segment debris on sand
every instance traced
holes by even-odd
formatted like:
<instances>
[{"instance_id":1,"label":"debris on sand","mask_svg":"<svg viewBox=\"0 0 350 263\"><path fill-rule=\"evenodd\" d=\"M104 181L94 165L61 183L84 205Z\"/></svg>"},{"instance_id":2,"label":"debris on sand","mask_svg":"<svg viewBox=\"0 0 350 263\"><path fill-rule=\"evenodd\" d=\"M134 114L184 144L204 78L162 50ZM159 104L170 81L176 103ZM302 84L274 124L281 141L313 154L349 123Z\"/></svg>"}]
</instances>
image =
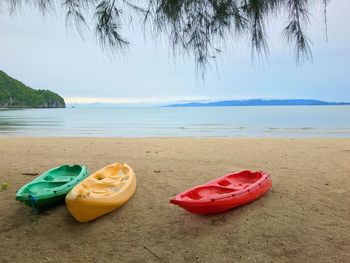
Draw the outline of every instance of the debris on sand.
<instances>
[{"instance_id":1,"label":"debris on sand","mask_svg":"<svg viewBox=\"0 0 350 263\"><path fill-rule=\"evenodd\" d=\"M9 184L7 182L3 182L1 185L0 192L8 189L9 188Z\"/></svg>"},{"instance_id":2,"label":"debris on sand","mask_svg":"<svg viewBox=\"0 0 350 263\"><path fill-rule=\"evenodd\" d=\"M27 172L21 174L23 175L36 176L40 174L38 173L25 173Z\"/></svg>"}]
</instances>

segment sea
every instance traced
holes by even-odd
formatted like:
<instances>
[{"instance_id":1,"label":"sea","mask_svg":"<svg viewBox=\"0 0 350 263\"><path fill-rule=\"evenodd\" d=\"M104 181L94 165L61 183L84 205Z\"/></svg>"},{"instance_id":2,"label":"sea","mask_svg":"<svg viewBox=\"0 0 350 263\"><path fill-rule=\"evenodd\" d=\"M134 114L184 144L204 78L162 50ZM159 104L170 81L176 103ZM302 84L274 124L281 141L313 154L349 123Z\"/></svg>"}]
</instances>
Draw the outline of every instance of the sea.
<instances>
[{"instance_id":1,"label":"sea","mask_svg":"<svg viewBox=\"0 0 350 263\"><path fill-rule=\"evenodd\" d=\"M350 106L255 106L213 107L161 107L157 106L139 107L126 106L96 107L69 107L62 109L0 109L0 136L43 136L54 137L58 136L77 137L244 137L311 138L315 137L344 138L350 138Z\"/></svg>"}]
</instances>

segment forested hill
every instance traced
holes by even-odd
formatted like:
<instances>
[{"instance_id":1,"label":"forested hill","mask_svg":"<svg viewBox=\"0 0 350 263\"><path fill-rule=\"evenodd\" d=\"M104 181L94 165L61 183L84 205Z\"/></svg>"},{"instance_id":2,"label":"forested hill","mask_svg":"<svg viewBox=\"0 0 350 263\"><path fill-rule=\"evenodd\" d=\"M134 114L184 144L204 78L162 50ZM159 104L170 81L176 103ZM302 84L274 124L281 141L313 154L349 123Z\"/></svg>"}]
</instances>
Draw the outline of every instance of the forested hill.
<instances>
[{"instance_id":1,"label":"forested hill","mask_svg":"<svg viewBox=\"0 0 350 263\"><path fill-rule=\"evenodd\" d=\"M48 90L36 90L31 88L27 86L21 82L9 76L4 72L0 70L0 107L17 108L65 108L65 102L63 98L57 94Z\"/></svg>"}]
</instances>

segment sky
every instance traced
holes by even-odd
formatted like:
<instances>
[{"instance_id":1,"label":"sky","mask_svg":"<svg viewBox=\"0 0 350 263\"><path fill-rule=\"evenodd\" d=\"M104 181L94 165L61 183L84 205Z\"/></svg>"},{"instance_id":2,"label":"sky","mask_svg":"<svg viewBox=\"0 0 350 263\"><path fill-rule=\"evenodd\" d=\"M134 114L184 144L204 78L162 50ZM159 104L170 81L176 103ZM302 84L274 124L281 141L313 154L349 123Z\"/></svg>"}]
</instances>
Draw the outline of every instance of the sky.
<instances>
[{"instance_id":1,"label":"sky","mask_svg":"<svg viewBox=\"0 0 350 263\"><path fill-rule=\"evenodd\" d=\"M74 29L67 28L62 14L43 16L37 11L28 8L11 16L4 10L0 11L0 69L34 89L49 89L63 96L68 103L90 103L99 102L122 103L149 103L183 101L264 98L279 98L284 99L297 98L318 99L330 101L350 101L350 0L331 0L328 9L328 41L326 41L322 7L314 7L311 11L311 18L308 32L312 41L313 61L298 65L291 49L281 36L282 24L273 20L268 26L270 51L267 59L252 61L248 42L241 41L235 44L228 43L222 54L217 60L217 66L207 70L204 81L196 72L194 62L189 58L180 57L174 58L170 46L159 38L146 37L139 29L124 28L125 37L132 43L123 54L112 57L99 47L93 34L85 34L83 39Z\"/></svg>"}]
</instances>

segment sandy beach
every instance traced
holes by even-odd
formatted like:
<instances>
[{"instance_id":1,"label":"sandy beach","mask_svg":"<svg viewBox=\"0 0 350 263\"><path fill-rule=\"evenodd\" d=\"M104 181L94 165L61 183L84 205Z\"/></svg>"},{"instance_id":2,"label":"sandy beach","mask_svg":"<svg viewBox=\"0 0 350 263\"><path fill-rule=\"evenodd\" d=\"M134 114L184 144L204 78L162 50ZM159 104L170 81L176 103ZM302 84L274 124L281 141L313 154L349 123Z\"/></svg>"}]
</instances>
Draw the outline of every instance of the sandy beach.
<instances>
[{"instance_id":1,"label":"sandy beach","mask_svg":"<svg viewBox=\"0 0 350 263\"><path fill-rule=\"evenodd\" d=\"M10 187L0 192L0 262L293 262L350 262L350 139L302 139L160 138L125 139L111 138L40 138L0 137L0 184L6 182ZM126 162L134 168L138 182L137 191L131 200L123 207L92 222L83 224L75 221L63 204L48 210L39 216L38 221L31 214L31 209L14 200L16 190L35 177L21 173L41 173L52 167L67 163L78 163L87 165L92 172L112 162ZM207 216L194 215L169 203L169 199L178 193L192 186L203 183L227 173L246 169L266 171L272 176L273 188L269 193L255 202L219 215Z\"/></svg>"}]
</instances>

